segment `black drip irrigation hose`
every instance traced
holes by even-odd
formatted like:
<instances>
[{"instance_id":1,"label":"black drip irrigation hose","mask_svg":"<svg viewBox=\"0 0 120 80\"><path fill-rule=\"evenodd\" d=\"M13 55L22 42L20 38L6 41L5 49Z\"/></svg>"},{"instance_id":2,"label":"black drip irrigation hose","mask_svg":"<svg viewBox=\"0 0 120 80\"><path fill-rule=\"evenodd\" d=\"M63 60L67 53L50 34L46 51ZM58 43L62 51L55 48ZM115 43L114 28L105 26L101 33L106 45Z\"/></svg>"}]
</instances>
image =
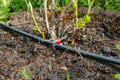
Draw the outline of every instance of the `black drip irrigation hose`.
<instances>
[{"instance_id":1,"label":"black drip irrigation hose","mask_svg":"<svg viewBox=\"0 0 120 80\"><path fill-rule=\"evenodd\" d=\"M60 50L65 51L72 53L78 53L78 52L84 56L87 57L100 61L107 62L107 63L111 63L120 65L120 59L112 58L113 57L108 57L101 55L93 53L87 52L88 51L78 50L78 49L63 45L56 44L56 43L49 40L47 40L37 36L31 34L23 31L21 30L19 30L11 26L6 25L2 23L0 23L0 26L4 29L8 29L9 30L17 33L28 37L33 39L34 40L42 43L46 45L51 45Z\"/></svg>"}]
</instances>

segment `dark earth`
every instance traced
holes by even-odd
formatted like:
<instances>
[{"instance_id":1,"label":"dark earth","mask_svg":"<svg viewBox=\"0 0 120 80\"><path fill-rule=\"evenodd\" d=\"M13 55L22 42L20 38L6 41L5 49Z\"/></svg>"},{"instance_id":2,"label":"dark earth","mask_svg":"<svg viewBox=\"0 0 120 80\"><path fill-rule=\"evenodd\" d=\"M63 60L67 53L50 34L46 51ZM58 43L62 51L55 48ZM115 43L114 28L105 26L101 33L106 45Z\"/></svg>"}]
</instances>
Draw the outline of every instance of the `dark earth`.
<instances>
[{"instance_id":1,"label":"dark earth","mask_svg":"<svg viewBox=\"0 0 120 80\"><path fill-rule=\"evenodd\" d=\"M27 80L66 80L67 71L68 73L69 71L70 80L115 80L114 78L114 74L120 73L120 66L118 65L108 63L100 61L97 61L90 58L87 58L79 54L80 53L73 54L66 52L56 50L53 46L46 46L39 42L35 42L35 41L31 39L13 32L11 32L8 30L4 30L0 27L0 80L22 80L23 78L20 73L24 67L27 71L29 75L29 79ZM95 10L91 16L92 18L91 22L86 25L86 27L85 31L80 31L77 35L76 41L74 46L71 47L74 47L83 50L106 56L117 58L120 58L120 50L118 50L115 46L116 44L120 44L120 13L118 13L110 11L106 11L102 12L102 11ZM22 11L18 13L17 12L17 16L9 17L7 24L15 27L19 29L30 33L39 36L41 35L37 32L31 29L35 26L32 20L26 11ZM59 31L57 29L55 30L58 37L58 38L62 38L65 34L67 36L63 42L63 45L66 45L71 46L71 37L72 37L75 27L73 27L73 23L71 22L74 20L67 19L69 20L63 22L55 23L50 19L50 26L54 25L58 27ZM48 33L46 29L45 20L41 17L39 16L38 11L35 11L35 16L41 29L45 32L47 40L48 39L50 39L50 35ZM81 10L79 10L80 16L84 14L85 10L81 12ZM83 36L83 35L87 35L86 39L84 41Z\"/></svg>"}]
</instances>

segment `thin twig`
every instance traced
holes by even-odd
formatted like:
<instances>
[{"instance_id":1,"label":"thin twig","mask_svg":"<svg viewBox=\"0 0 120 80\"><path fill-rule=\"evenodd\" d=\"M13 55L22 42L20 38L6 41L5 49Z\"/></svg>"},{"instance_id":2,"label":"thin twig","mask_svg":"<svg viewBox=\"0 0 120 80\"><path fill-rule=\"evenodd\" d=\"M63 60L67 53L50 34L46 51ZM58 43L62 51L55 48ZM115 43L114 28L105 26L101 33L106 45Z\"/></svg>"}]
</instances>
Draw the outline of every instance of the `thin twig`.
<instances>
[{"instance_id":1,"label":"thin twig","mask_svg":"<svg viewBox=\"0 0 120 80\"><path fill-rule=\"evenodd\" d=\"M60 21L61 19L64 15L68 9L69 9L72 4L72 0L70 0L70 1L68 5L62 12L59 17Z\"/></svg>"},{"instance_id":2,"label":"thin twig","mask_svg":"<svg viewBox=\"0 0 120 80\"><path fill-rule=\"evenodd\" d=\"M58 16L58 20L62 20L62 18L67 11L70 7L72 4L72 0L70 0L68 6L63 10L62 11L59 17ZM60 27L58 27L59 37L60 37ZM62 33L62 35L61 38L62 37L64 33ZM65 29L64 32L66 31Z\"/></svg>"},{"instance_id":3,"label":"thin twig","mask_svg":"<svg viewBox=\"0 0 120 80\"><path fill-rule=\"evenodd\" d=\"M61 36L62 38L64 36L66 31L70 28L71 25L68 25L71 24L74 22L72 21L70 22L69 23L70 24L67 24L66 23L65 28L62 33Z\"/></svg>"},{"instance_id":4,"label":"thin twig","mask_svg":"<svg viewBox=\"0 0 120 80\"><path fill-rule=\"evenodd\" d=\"M56 22L55 13L55 0L52 0L52 19L55 23Z\"/></svg>"}]
</instances>

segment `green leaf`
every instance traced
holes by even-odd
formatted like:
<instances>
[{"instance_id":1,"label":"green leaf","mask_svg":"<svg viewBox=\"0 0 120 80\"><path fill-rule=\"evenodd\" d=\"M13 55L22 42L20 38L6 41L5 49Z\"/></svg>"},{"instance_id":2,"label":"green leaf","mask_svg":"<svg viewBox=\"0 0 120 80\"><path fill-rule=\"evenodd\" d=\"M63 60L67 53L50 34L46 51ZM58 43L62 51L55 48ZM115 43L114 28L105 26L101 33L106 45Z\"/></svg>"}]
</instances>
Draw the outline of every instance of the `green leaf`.
<instances>
[{"instance_id":1,"label":"green leaf","mask_svg":"<svg viewBox=\"0 0 120 80\"><path fill-rule=\"evenodd\" d=\"M61 11L62 8L60 7L56 7L57 12L58 11Z\"/></svg>"},{"instance_id":2,"label":"green leaf","mask_svg":"<svg viewBox=\"0 0 120 80\"><path fill-rule=\"evenodd\" d=\"M16 16L18 14L12 13L7 13L6 16Z\"/></svg>"},{"instance_id":3,"label":"green leaf","mask_svg":"<svg viewBox=\"0 0 120 80\"><path fill-rule=\"evenodd\" d=\"M88 0L88 7L92 6L91 5L91 0Z\"/></svg>"},{"instance_id":4,"label":"green leaf","mask_svg":"<svg viewBox=\"0 0 120 80\"><path fill-rule=\"evenodd\" d=\"M70 80L70 76L68 71L67 74L67 80Z\"/></svg>"},{"instance_id":5,"label":"green leaf","mask_svg":"<svg viewBox=\"0 0 120 80\"><path fill-rule=\"evenodd\" d=\"M65 1L65 5L68 5L69 4L69 0L63 0Z\"/></svg>"},{"instance_id":6,"label":"green leaf","mask_svg":"<svg viewBox=\"0 0 120 80\"><path fill-rule=\"evenodd\" d=\"M78 12L75 11L75 15L78 15Z\"/></svg>"},{"instance_id":7,"label":"green leaf","mask_svg":"<svg viewBox=\"0 0 120 80\"><path fill-rule=\"evenodd\" d=\"M2 16L8 13L10 10L9 8L1 8L0 11L0 16Z\"/></svg>"},{"instance_id":8,"label":"green leaf","mask_svg":"<svg viewBox=\"0 0 120 80\"><path fill-rule=\"evenodd\" d=\"M85 24L85 23L82 18L80 19L79 19L77 28L80 29L80 28L84 28Z\"/></svg>"},{"instance_id":9,"label":"green leaf","mask_svg":"<svg viewBox=\"0 0 120 80\"><path fill-rule=\"evenodd\" d=\"M11 0L1 0L2 4L3 4L4 8L8 8L10 5Z\"/></svg>"},{"instance_id":10,"label":"green leaf","mask_svg":"<svg viewBox=\"0 0 120 80\"><path fill-rule=\"evenodd\" d=\"M33 27L35 28L32 28L32 30L37 31L39 31L37 27Z\"/></svg>"},{"instance_id":11,"label":"green leaf","mask_svg":"<svg viewBox=\"0 0 120 80\"><path fill-rule=\"evenodd\" d=\"M116 47L119 51L120 49L120 44L116 44Z\"/></svg>"},{"instance_id":12,"label":"green leaf","mask_svg":"<svg viewBox=\"0 0 120 80\"><path fill-rule=\"evenodd\" d=\"M83 21L86 23L90 22L91 21L91 17L88 15L86 15L83 17Z\"/></svg>"},{"instance_id":13,"label":"green leaf","mask_svg":"<svg viewBox=\"0 0 120 80\"><path fill-rule=\"evenodd\" d=\"M2 22L6 23L7 21L7 19L5 18L0 18L0 22Z\"/></svg>"},{"instance_id":14,"label":"green leaf","mask_svg":"<svg viewBox=\"0 0 120 80\"><path fill-rule=\"evenodd\" d=\"M116 80L120 80L120 74L115 74L114 77Z\"/></svg>"},{"instance_id":15,"label":"green leaf","mask_svg":"<svg viewBox=\"0 0 120 80\"><path fill-rule=\"evenodd\" d=\"M29 75L28 71L24 68L21 70L22 71L18 73L23 77L24 80L28 80L29 79Z\"/></svg>"},{"instance_id":16,"label":"green leaf","mask_svg":"<svg viewBox=\"0 0 120 80\"><path fill-rule=\"evenodd\" d=\"M30 9L31 13L33 13L33 8L31 2L29 0L29 4L28 2Z\"/></svg>"}]
</instances>

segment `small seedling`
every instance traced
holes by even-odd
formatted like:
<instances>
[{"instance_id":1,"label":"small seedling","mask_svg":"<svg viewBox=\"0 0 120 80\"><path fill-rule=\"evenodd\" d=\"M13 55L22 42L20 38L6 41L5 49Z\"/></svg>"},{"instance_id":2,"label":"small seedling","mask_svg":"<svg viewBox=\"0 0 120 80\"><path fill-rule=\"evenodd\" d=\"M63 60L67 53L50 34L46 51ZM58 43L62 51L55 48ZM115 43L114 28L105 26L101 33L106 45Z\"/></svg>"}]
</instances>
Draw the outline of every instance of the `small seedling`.
<instances>
[{"instance_id":1,"label":"small seedling","mask_svg":"<svg viewBox=\"0 0 120 80\"><path fill-rule=\"evenodd\" d=\"M41 34L44 39L45 37L44 32L40 30L40 29L36 20L34 16L33 9L32 5L30 1L29 2L26 0L25 1L25 2L28 8L28 10L30 14L31 15L36 27L32 29L36 31L37 31Z\"/></svg>"},{"instance_id":2,"label":"small seedling","mask_svg":"<svg viewBox=\"0 0 120 80\"><path fill-rule=\"evenodd\" d=\"M29 73L28 72L24 67L20 72L19 74L21 75L23 80L28 80L29 78Z\"/></svg>"},{"instance_id":3,"label":"small seedling","mask_svg":"<svg viewBox=\"0 0 120 80\"><path fill-rule=\"evenodd\" d=\"M116 47L119 51L120 49L120 44L116 44Z\"/></svg>"},{"instance_id":4,"label":"small seedling","mask_svg":"<svg viewBox=\"0 0 120 80\"><path fill-rule=\"evenodd\" d=\"M120 74L115 74L114 76L115 80L120 80Z\"/></svg>"},{"instance_id":5,"label":"small seedling","mask_svg":"<svg viewBox=\"0 0 120 80\"><path fill-rule=\"evenodd\" d=\"M67 70L66 79L66 80L70 80L70 76L68 71Z\"/></svg>"},{"instance_id":6,"label":"small seedling","mask_svg":"<svg viewBox=\"0 0 120 80\"><path fill-rule=\"evenodd\" d=\"M82 35L82 41L86 41L87 39L87 35Z\"/></svg>"}]
</instances>

